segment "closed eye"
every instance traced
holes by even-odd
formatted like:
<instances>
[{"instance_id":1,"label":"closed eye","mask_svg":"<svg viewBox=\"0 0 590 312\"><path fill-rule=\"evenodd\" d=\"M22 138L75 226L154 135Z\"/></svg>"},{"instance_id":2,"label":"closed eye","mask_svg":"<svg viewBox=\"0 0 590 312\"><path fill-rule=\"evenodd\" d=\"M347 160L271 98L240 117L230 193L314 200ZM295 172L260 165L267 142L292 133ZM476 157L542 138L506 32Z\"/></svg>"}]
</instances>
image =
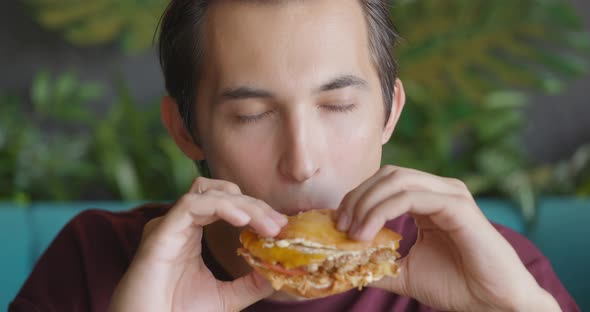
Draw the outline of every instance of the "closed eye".
<instances>
[{"instance_id":1,"label":"closed eye","mask_svg":"<svg viewBox=\"0 0 590 312\"><path fill-rule=\"evenodd\" d=\"M322 105L321 107L330 111L339 112L343 112L345 113L353 111L355 108L356 110L356 104L350 104L348 105Z\"/></svg>"},{"instance_id":2,"label":"closed eye","mask_svg":"<svg viewBox=\"0 0 590 312\"><path fill-rule=\"evenodd\" d=\"M255 123L260 121L272 114L275 112L273 111L268 111L263 113L251 115L243 115L237 116L237 119L239 123L247 124L251 123Z\"/></svg>"}]
</instances>

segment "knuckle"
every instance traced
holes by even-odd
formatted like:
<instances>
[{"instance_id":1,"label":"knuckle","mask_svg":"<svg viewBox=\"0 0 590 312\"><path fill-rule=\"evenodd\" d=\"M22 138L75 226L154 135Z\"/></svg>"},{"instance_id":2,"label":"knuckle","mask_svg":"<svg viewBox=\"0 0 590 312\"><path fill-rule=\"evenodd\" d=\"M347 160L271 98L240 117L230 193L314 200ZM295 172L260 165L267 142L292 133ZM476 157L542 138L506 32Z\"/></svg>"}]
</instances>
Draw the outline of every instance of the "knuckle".
<instances>
[{"instance_id":1,"label":"knuckle","mask_svg":"<svg viewBox=\"0 0 590 312\"><path fill-rule=\"evenodd\" d=\"M224 188L227 192L234 193L241 193L241 191L240 187L236 184L232 182L227 182L224 184Z\"/></svg>"},{"instance_id":2,"label":"knuckle","mask_svg":"<svg viewBox=\"0 0 590 312\"><path fill-rule=\"evenodd\" d=\"M362 212L369 203L369 199L370 201L368 194L363 194L358 201L356 205L355 210L358 212Z\"/></svg>"},{"instance_id":3,"label":"knuckle","mask_svg":"<svg viewBox=\"0 0 590 312\"><path fill-rule=\"evenodd\" d=\"M193 186L203 186L207 183L209 179L199 176L200 177L195 178L193 182Z\"/></svg>"},{"instance_id":4,"label":"knuckle","mask_svg":"<svg viewBox=\"0 0 590 312\"><path fill-rule=\"evenodd\" d=\"M384 165L380 170L380 172L384 173L385 175L389 175L399 170L399 168L393 165L387 164L388 165Z\"/></svg>"},{"instance_id":5,"label":"knuckle","mask_svg":"<svg viewBox=\"0 0 590 312\"><path fill-rule=\"evenodd\" d=\"M187 193L180 197L175 206L176 207L181 207L186 206L194 200L194 197L192 193Z\"/></svg>"},{"instance_id":6,"label":"knuckle","mask_svg":"<svg viewBox=\"0 0 590 312\"><path fill-rule=\"evenodd\" d=\"M458 195L451 195L443 204L443 208L454 215L462 215L470 210L472 210L471 206L468 200L464 196Z\"/></svg>"},{"instance_id":7,"label":"knuckle","mask_svg":"<svg viewBox=\"0 0 590 312\"><path fill-rule=\"evenodd\" d=\"M253 197L246 196L244 197L240 196L238 200L242 200L246 203L253 206L258 207L260 206L263 201L257 198Z\"/></svg>"},{"instance_id":8,"label":"knuckle","mask_svg":"<svg viewBox=\"0 0 590 312\"><path fill-rule=\"evenodd\" d=\"M392 208L390 201L386 201L384 202L375 208L373 213L376 215L381 215L385 214L388 210Z\"/></svg>"},{"instance_id":9,"label":"knuckle","mask_svg":"<svg viewBox=\"0 0 590 312\"><path fill-rule=\"evenodd\" d=\"M458 196L457 200L456 198L458 205L459 205L464 208L467 209L471 210L473 205L471 200L465 196Z\"/></svg>"},{"instance_id":10,"label":"knuckle","mask_svg":"<svg viewBox=\"0 0 590 312\"><path fill-rule=\"evenodd\" d=\"M452 184L458 187L465 189L467 189L467 187L465 183L461 180L456 178L447 178L447 182L448 181Z\"/></svg>"},{"instance_id":11,"label":"knuckle","mask_svg":"<svg viewBox=\"0 0 590 312\"><path fill-rule=\"evenodd\" d=\"M397 195L399 198L403 203L407 203L411 202L413 194L411 191L407 190L401 190Z\"/></svg>"},{"instance_id":12,"label":"knuckle","mask_svg":"<svg viewBox=\"0 0 590 312\"><path fill-rule=\"evenodd\" d=\"M389 172L394 171L398 168L396 166L389 164L383 165L382 170Z\"/></svg>"},{"instance_id":13,"label":"knuckle","mask_svg":"<svg viewBox=\"0 0 590 312\"><path fill-rule=\"evenodd\" d=\"M222 195L224 193L216 189L207 189L201 194L204 195L215 197L218 197Z\"/></svg>"},{"instance_id":14,"label":"knuckle","mask_svg":"<svg viewBox=\"0 0 590 312\"><path fill-rule=\"evenodd\" d=\"M387 221L387 216L390 207L383 205L382 206L376 209L375 209L368 214L366 218L366 222L369 222L370 220L379 222L379 223L383 222L383 223Z\"/></svg>"},{"instance_id":15,"label":"knuckle","mask_svg":"<svg viewBox=\"0 0 590 312\"><path fill-rule=\"evenodd\" d=\"M257 207L263 208L266 209L271 210L273 209L269 206L262 200L255 198L253 202L253 204Z\"/></svg>"},{"instance_id":16,"label":"knuckle","mask_svg":"<svg viewBox=\"0 0 590 312\"><path fill-rule=\"evenodd\" d=\"M362 215L364 208L363 202L362 204L360 200L352 207L353 214L357 216L358 216ZM362 198L360 199L364 201Z\"/></svg>"},{"instance_id":17,"label":"knuckle","mask_svg":"<svg viewBox=\"0 0 590 312\"><path fill-rule=\"evenodd\" d=\"M197 193L201 193L203 189L207 185L208 181L208 179L202 177L198 177L194 179L192 184L190 188L190 192Z\"/></svg>"},{"instance_id":18,"label":"knuckle","mask_svg":"<svg viewBox=\"0 0 590 312\"><path fill-rule=\"evenodd\" d=\"M200 176L194 179L195 184L196 183L204 183L208 181L210 179Z\"/></svg>"},{"instance_id":19,"label":"knuckle","mask_svg":"<svg viewBox=\"0 0 590 312\"><path fill-rule=\"evenodd\" d=\"M341 202L342 209L348 209L348 203L350 202L352 194L352 190L351 192L346 193Z\"/></svg>"},{"instance_id":20,"label":"knuckle","mask_svg":"<svg viewBox=\"0 0 590 312\"><path fill-rule=\"evenodd\" d=\"M389 173L386 178L383 182L388 184L387 185L388 189L393 193L399 193L405 191L409 189L406 183L403 179L403 173L402 173L398 171L394 171L396 172Z\"/></svg>"},{"instance_id":21,"label":"knuckle","mask_svg":"<svg viewBox=\"0 0 590 312\"><path fill-rule=\"evenodd\" d=\"M250 198L246 200L246 201L252 212L261 213L265 213L263 212L272 209L266 205L262 200L255 198Z\"/></svg>"},{"instance_id":22,"label":"knuckle","mask_svg":"<svg viewBox=\"0 0 590 312\"><path fill-rule=\"evenodd\" d=\"M217 206L221 209L228 209L235 205L233 204L231 199L226 197L221 197Z\"/></svg>"},{"instance_id":23,"label":"knuckle","mask_svg":"<svg viewBox=\"0 0 590 312\"><path fill-rule=\"evenodd\" d=\"M403 179L404 174L403 170L394 170L387 173L387 179L391 181Z\"/></svg>"},{"instance_id":24,"label":"knuckle","mask_svg":"<svg viewBox=\"0 0 590 312\"><path fill-rule=\"evenodd\" d=\"M394 193L404 192L409 190L409 188L406 183L402 182L404 181L400 179L395 179L388 181L390 186L389 186L391 190L393 190Z\"/></svg>"},{"instance_id":25,"label":"knuckle","mask_svg":"<svg viewBox=\"0 0 590 312\"><path fill-rule=\"evenodd\" d=\"M152 232L157 226L161 221L163 218L164 217L159 217L151 220L146 223L143 228L144 235L146 235Z\"/></svg>"},{"instance_id":26,"label":"knuckle","mask_svg":"<svg viewBox=\"0 0 590 312\"><path fill-rule=\"evenodd\" d=\"M450 183L451 183L456 186L461 190L461 197L465 198L463 199L471 200L474 198L473 197L468 187L465 183L465 182L459 179L455 178L450 178Z\"/></svg>"}]
</instances>

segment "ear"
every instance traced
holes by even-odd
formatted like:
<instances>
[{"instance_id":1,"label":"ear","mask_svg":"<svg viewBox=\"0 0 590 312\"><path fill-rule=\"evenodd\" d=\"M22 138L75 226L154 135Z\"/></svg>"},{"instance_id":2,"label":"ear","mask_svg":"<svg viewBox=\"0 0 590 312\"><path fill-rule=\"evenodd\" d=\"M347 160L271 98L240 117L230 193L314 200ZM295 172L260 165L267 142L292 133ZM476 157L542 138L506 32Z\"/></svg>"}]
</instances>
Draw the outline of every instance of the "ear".
<instances>
[{"instance_id":1,"label":"ear","mask_svg":"<svg viewBox=\"0 0 590 312\"><path fill-rule=\"evenodd\" d=\"M176 101L169 96L164 96L161 105L161 119L165 127L180 149L192 160L202 160L204 157L202 150L194 141L186 127L179 113Z\"/></svg>"},{"instance_id":2,"label":"ear","mask_svg":"<svg viewBox=\"0 0 590 312\"><path fill-rule=\"evenodd\" d=\"M396 79L394 87L394 93L392 99L391 108L391 112L385 126L382 136L382 145L388 142L393 132L398 121L402 111L405 104L406 99L405 92L402 81L400 79Z\"/></svg>"}]
</instances>

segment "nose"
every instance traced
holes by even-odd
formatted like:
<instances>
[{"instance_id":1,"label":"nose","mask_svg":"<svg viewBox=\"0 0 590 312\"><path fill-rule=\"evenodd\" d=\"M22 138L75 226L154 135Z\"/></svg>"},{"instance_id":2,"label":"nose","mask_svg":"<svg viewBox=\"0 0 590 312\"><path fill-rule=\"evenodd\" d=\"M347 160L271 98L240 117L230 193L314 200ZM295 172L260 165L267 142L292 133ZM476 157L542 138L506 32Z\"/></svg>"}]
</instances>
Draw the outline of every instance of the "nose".
<instances>
[{"instance_id":1,"label":"nose","mask_svg":"<svg viewBox=\"0 0 590 312\"><path fill-rule=\"evenodd\" d=\"M319 171L318 160L316 157L317 151L315 147L320 140L316 131L315 136L310 122L305 122L305 118L299 118L291 121L286 127L285 134L282 138L283 149L279 164L279 171L284 177L293 182L302 183L316 175Z\"/></svg>"}]
</instances>

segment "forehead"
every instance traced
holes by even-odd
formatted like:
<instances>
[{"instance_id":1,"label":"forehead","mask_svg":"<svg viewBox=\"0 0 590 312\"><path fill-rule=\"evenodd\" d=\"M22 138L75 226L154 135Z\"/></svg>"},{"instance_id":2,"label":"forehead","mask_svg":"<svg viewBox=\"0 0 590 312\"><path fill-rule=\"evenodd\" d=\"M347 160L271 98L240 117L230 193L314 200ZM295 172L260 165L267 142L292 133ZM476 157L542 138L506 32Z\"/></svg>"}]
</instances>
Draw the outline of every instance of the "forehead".
<instances>
[{"instance_id":1,"label":"forehead","mask_svg":"<svg viewBox=\"0 0 590 312\"><path fill-rule=\"evenodd\" d=\"M362 8L357 0L286 0L281 1L218 1L208 11L204 31L206 71L219 79L218 83L225 85L235 83L253 83L276 84L277 88L288 86L302 88L308 88L331 76L343 73L367 76L372 67L369 50L367 28Z\"/></svg>"}]
</instances>

